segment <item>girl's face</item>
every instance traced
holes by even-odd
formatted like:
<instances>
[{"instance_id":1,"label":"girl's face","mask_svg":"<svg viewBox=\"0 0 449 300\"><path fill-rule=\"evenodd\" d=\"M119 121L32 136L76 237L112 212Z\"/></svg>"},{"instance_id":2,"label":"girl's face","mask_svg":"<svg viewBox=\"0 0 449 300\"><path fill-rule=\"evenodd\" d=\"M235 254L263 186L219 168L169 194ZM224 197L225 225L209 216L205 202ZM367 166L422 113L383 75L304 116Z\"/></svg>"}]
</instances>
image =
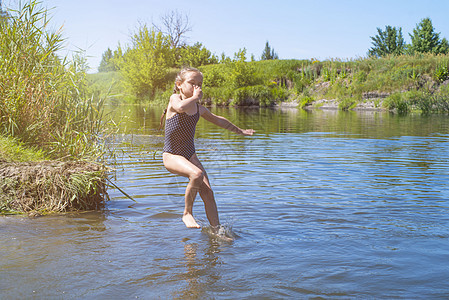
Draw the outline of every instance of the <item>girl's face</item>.
<instances>
[{"instance_id":1,"label":"girl's face","mask_svg":"<svg viewBox=\"0 0 449 300\"><path fill-rule=\"evenodd\" d=\"M177 86L180 91L182 96L185 98L189 98L193 96L194 91L194 87L197 86L201 88L202 86L203 77L201 73L195 72L188 72L185 76L185 80L180 84L177 83Z\"/></svg>"}]
</instances>

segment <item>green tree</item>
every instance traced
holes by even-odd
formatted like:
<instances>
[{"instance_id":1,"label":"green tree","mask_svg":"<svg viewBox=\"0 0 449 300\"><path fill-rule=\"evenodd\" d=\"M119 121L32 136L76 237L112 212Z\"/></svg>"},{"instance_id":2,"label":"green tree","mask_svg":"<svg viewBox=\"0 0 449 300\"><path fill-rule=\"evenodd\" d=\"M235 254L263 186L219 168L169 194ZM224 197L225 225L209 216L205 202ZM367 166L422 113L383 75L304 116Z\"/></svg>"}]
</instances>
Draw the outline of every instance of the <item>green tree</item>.
<instances>
[{"instance_id":1,"label":"green tree","mask_svg":"<svg viewBox=\"0 0 449 300\"><path fill-rule=\"evenodd\" d=\"M234 59L229 65L230 71L230 75L228 81L230 87L235 88L239 88L253 85L255 79L254 76L255 71L254 66L246 61L246 51L247 51L244 47L234 54Z\"/></svg>"},{"instance_id":2,"label":"green tree","mask_svg":"<svg viewBox=\"0 0 449 300\"><path fill-rule=\"evenodd\" d=\"M123 54L122 49L120 43L117 48L114 52L109 48L103 53L102 58L102 59L98 68L99 73L100 72L104 72L117 71L121 68L119 66L123 58Z\"/></svg>"},{"instance_id":3,"label":"green tree","mask_svg":"<svg viewBox=\"0 0 449 300\"><path fill-rule=\"evenodd\" d=\"M381 57L389 55L399 55L404 54L406 45L403 38L402 32L402 28L399 27L398 30L396 27L386 26L385 31L383 31L379 28L377 28L378 33L375 37L371 37L373 46L368 52L369 56Z\"/></svg>"},{"instance_id":4,"label":"green tree","mask_svg":"<svg viewBox=\"0 0 449 300\"><path fill-rule=\"evenodd\" d=\"M440 40L440 33L436 33L430 18L425 18L419 23L413 31L413 34L410 34L411 40L411 44L410 49L412 53L424 53L443 54L447 54L449 51L449 45L448 41L444 38Z\"/></svg>"},{"instance_id":5,"label":"green tree","mask_svg":"<svg viewBox=\"0 0 449 300\"><path fill-rule=\"evenodd\" d=\"M112 59L113 58L113 54L111 49L109 48L103 53L102 58L102 59L98 68L99 73L100 72L104 72L115 71L115 70Z\"/></svg>"},{"instance_id":6,"label":"green tree","mask_svg":"<svg viewBox=\"0 0 449 300\"><path fill-rule=\"evenodd\" d=\"M274 49L271 48L268 41L267 40L265 47L265 48L262 54L261 59L262 60L270 60L277 59L279 58L277 53L275 53Z\"/></svg>"},{"instance_id":7,"label":"green tree","mask_svg":"<svg viewBox=\"0 0 449 300\"><path fill-rule=\"evenodd\" d=\"M141 25L132 37L132 48L127 50L120 65L120 69L126 81L128 87L133 94L138 98L153 96L156 90L164 88L166 83L165 77L168 73L169 69L174 63L174 54L171 45L170 38L161 32L157 32L153 28L149 29L146 25Z\"/></svg>"},{"instance_id":8,"label":"green tree","mask_svg":"<svg viewBox=\"0 0 449 300\"><path fill-rule=\"evenodd\" d=\"M226 63L230 63L231 61L230 57L226 56L227 55L223 52L222 51L221 57L219 63L226 64Z\"/></svg>"},{"instance_id":9,"label":"green tree","mask_svg":"<svg viewBox=\"0 0 449 300\"><path fill-rule=\"evenodd\" d=\"M180 48L178 53L179 53L178 65L182 67L183 66L199 67L199 66L218 63L218 57L214 55L200 43L198 42L191 46L186 45Z\"/></svg>"}]
</instances>

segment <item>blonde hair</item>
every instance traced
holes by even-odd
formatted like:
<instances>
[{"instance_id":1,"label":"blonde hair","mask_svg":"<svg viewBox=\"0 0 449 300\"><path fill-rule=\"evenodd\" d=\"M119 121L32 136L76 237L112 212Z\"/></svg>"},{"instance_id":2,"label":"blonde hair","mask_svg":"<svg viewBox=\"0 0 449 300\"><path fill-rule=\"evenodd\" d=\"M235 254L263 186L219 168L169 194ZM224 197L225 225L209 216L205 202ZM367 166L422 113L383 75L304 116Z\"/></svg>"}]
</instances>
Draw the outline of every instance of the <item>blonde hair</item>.
<instances>
[{"instance_id":1,"label":"blonde hair","mask_svg":"<svg viewBox=\"0 0 449 300\"><path fill-rule=\"evenodd\" d=\"M175 84L173 89L173 93L177 93L179 90L177 85L180 84L182 84L186 78L186 74L190 73L191 72L198 73L202 75L203 75L201 71L195 68L191 67L185 67L178 73L175 80Z\"/></svg>"}]
</instances>

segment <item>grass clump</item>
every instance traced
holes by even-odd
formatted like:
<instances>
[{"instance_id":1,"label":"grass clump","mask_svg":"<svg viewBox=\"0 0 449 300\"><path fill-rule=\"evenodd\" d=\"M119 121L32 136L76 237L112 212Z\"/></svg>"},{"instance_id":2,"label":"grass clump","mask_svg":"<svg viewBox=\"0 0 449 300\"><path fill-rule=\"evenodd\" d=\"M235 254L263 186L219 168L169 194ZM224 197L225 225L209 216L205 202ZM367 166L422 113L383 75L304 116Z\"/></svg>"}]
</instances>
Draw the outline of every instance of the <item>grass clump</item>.
<instances>
[{"instance_id":1,"label":"grass clump","mask_svg":"<svg viewBox=\"0 0 449 300\"><path fill-rule=\"evenodd\" d=\"M45 153L41 149L37 149L28 147L18 140L13 138L0 135L0 157L3 161L12 162L42 161L46 159Z\"/></svg>"},{"instance_id":2,"label":"grass clump","mask_svg":"<svg viewBox=\"0 0 449 300\"><path fill-rule=\"evenodd\" d=\"M0 212L5 213L23 212L28 213L36 213L41 214L51 212L62 212L78 210L90 210L102 208L107 197L105 181L105 168L98 164L80 161L58 162L45 161L43 162L24 162L20 163L14 162L10 163L4 162L0 162Z\"/></svg>"}]
</instances>

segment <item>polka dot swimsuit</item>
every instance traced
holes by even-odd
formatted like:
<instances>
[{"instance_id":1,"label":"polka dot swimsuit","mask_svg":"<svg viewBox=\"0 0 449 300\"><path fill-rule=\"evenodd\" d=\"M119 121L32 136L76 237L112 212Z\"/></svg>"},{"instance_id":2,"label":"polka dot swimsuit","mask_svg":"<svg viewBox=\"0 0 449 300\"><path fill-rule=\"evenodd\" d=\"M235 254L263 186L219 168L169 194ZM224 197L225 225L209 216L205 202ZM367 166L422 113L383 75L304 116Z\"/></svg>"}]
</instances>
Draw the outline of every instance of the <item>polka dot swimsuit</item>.
<instances>
[{"instance_id":1,"label":"polka dot swimsuit","mask_svg":"<svg viewBox=\"0 0 449 300\"><path fill-rule=\"evenodd\" d=\"M165 133L165 142L163 150L165 152L177 155L180 155L184 157L188 160L192 157L195 152L194 138L196 125L200 117L199 112L199 108L197 104L197 112L193 115L189 115L186 113L177 113L172 117L166 120Z\"/></svg>"}]
</instances>

